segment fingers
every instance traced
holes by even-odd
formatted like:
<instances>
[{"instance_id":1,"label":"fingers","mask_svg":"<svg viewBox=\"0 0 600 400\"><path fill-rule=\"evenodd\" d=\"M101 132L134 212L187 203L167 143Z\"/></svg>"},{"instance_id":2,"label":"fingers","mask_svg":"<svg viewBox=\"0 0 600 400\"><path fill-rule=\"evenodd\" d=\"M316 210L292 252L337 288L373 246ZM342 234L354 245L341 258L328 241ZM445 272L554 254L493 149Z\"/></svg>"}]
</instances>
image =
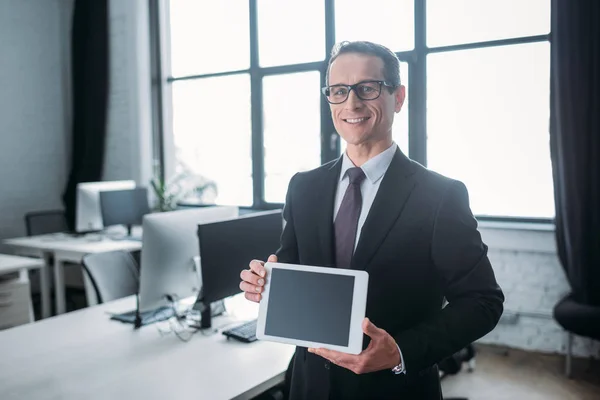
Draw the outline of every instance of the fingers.
<instances>
[{"instance_id":1,"label":"fingers","mask_svg":"<svg viewBox=\"0 0 600 400\"><path fill-rule=\"evenodd\" d=\"M261 286L255 286L247 282L242 281L239 286L242 291L252 293L262 293L265 289Z\"/></svg>"},{"instance_id":2,"label":"fingers","mask_svg":"<svg viewBox=\"0 0 600 400\"><path fill-rule=\"evenodd\" d=\"M373 339L376 338L381 335L382 331L382 330L374 325L369 319L370 318L365 318L363 321L362 326L363 332L367 335Z\"/></svg>"},{"instance_id":3,"label":"fingers","mask_svg":"<svg viewBox=\"0 0 600 400\"><path fill-rule=\"evenodd\" d=\"M336 365L339 362L348 362L354 360L357 356L336 351L323 348L309 348L308 351L312 353L316 354L331 361L335 361Z\"/></svg>"},{"instance_id":4,"label":"fingers","mask_svg":"<svg viewBox=\"0 0 600 400\"><path fill-rule=\"evenodd\" d=\"M265 279L252 272L251 270L243 270L240 275L240 278L244 281L249 283L255 286L264 286L265 282Z\"/></svg>"},{"instance_id":5,"label":"fingers","mask_svg":"<svg viewBox=\"0 0 600 400\"><path fill-rule=\"evenodd\" d=\"M267 272L264 266L264 262L260 260L252 260L249 265L250 269L248 270L243 270L240 274L241 281L240 284L240 288L245 294L246 299L259 303L262 298L261 293L264 291L265 279ZM269 255L267 262L277 262L278 259L276 255Z\"/></svg>"},{"instance_id":6,"label":"fingers","mask_svg":"<svg viewBox=\"0 0 600 400\"><path fill-rule=\"evenodd\" d=\"M360 360L359 356L355 355L348 354L336 351L322 348L309 348L308 351L312 353L320 356L326 359L339 366L349 369L353 369L354 366L358 364Z\"/></svg>"},{"instance_id":7,"label":"fingers","mask_svg":"<svg viewBox=\"0 0 600 400\"><path fill-rule=\"evenodd\" d=\"M245 292L245 298L248 300L258 303L261 301L262 297L262 295L258 293Z\"/></svg>"},{"instance_id":8,"label":"fingers","mask_svg":"<svg viewBox=\"0 0 600 400\"><path fill-rule=\"evenodd\" d=\"M252 271L257 275L258 275L264 278L266 275L266 270L264 267L264 262L259 260L252 260L249 265L251 270Z\"/></svg>"}]
</instances>

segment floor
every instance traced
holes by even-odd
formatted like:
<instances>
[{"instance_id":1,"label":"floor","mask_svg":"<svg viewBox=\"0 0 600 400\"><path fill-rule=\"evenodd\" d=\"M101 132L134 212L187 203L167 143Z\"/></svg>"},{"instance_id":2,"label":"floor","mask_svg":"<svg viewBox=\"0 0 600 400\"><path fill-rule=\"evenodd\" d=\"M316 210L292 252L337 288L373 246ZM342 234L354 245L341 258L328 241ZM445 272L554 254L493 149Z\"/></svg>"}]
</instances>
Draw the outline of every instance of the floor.
<instances>
[{"instance_id":1,"label":"floor","mask_svg":"<svg viewBox=\"0 0 600 400\"><path fill-rule=\"evenodd\" d=\"M600 400L600 360L574 359L573 364L573 379L569 380L564 374L564 357L555 355L546 355L516 350L507 350L496 347L477 345L476 366L474 372L468 372L465 365L457 375L448 376L442 380L444 398L465 396L470 400L567 400Z\"/></svg>"}]
</instances>

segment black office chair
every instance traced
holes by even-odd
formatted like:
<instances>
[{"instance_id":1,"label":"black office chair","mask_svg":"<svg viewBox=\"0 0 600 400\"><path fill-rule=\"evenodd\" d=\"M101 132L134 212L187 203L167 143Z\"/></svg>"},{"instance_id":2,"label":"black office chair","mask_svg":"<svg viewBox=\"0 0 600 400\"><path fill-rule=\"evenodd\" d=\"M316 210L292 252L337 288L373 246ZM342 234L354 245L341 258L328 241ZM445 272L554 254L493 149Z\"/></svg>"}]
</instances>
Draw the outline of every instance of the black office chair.
<instances>
[{"instance_id":1,"label":"black office chair","mask_svg":"<svg viewBox=\"0 0 600 400\"><path fill-rule=\"evenodd\" d=\"M468 371L471 372L474 370L475 347L471 344L438 363L438 367L440 371L440 381L450 375L458 374L462 369L463 363L468 363ZM444 397L444 400L468 400L468 397Z\"/></svg>"},{"instance_id":2,"label":"black office chair","mask_svg":"<svg viewBox=\"0 0 600 400\"><path fill-rule=\"evenodd\" d=\"M38 211L25 214L25 218L26 232L27 236L32 236L55 233L68 232L68 226L64 210L47 210L45 211Z\"/></svg>"},{"instance_id":3,"label":"black office chair","mask_svg":"<svg viewBox=\"0 0 600 400\"><path fill-rule=\"evenodd\" d=\"M554 318L567 332L567 347L565 367L565 373L570 379L572 375L572 350L573 334L590 338L596 340L600 340L600 306L596 306L584 304L577 301L572 292L557 303L553 311Z\"/></svg>"},{"instance_id":4,"label":"black office chair","mask_svg":"<svg viewBox=\"0 0 600 400\"><path fill-rule=\"evenodd\" d=\"M25 213L24 217L27 236L33 236L67 232L69 230L64 210L44 210ZM69 310L73 310L77 308L77 304L82 303L84 298L84 290L78 287L67 286L65 289L67 308ZM38 282L39 271L32 269L29 273L32 284L32 302L38 316L41 305L41 298L39 289L34 282ZM53 281L51 280L50 285L53 286ZM52 259L48 260L52 263Z\"/></svg>"},{"instance_id":5,"label":"black office chair","mask_svg":"<svg viewBox=\"0 0 600 400\"><path fill-rule=\"evenodd\" d=\"M83 267L85 272L89 277L93 285L99 303L102 303L126 297L137 293L139 282L139 269L132 255L125 251L115 251L86 255L83 259Z\"/></svg>"}]
</instances>

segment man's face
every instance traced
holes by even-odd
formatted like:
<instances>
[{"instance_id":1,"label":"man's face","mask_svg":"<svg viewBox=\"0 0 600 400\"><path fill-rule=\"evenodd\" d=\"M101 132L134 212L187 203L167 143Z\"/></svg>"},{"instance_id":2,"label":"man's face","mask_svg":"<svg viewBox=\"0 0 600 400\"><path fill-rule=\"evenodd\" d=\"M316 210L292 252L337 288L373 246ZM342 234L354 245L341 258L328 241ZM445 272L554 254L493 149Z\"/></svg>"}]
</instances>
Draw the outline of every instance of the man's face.
<instances>
[{"instance_id":1,"label":"man's face","mask_svg":"<svg viewBox=\"0 0 600 400\"><path fill-rule=\"evenodd\" d=\"M368 142L377 142L392 137L392 125L395 112L399 112L404 101L405 91L403 85L390 94L388 88L382 85L380 96L374 100L363 100L358 97L354 90L350 91L348 99L340 104L330 104L333 122L337 131L349 145L358 145ZM377 80L384 81L384 63L380 57L356 53L348 53L338 56L330 66L329 81L330 86L338 84L351 85L364 81Z\"/></svg>"}]
</instances>

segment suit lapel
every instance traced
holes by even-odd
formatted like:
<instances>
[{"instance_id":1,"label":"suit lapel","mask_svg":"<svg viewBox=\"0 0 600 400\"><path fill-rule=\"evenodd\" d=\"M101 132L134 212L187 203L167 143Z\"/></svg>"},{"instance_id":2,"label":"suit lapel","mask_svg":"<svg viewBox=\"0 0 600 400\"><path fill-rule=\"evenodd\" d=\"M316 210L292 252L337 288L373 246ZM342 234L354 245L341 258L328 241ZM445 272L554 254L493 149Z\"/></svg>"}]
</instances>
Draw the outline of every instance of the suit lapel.
<instances>
[{"instance_id":1,"label":"suit lapel","mask_svg":"<svg viewBox=\"0 0 600 400\"><path fill-rule=\"evenodd\" d=\"M333 228L333 218L334 204L342 162L342 157L339 157L338 160L325 170L319 185L316 188L316 197L319 203L314 210L321 210L317 213L318 238L321 249L323 266L335 267L335 258Z\"/></svg>"},{"instance_id":2,"label":"suit lapel","mask_svg":"<svg viewBox=\"0 0 600 400\"><path fill-rule=\"evenodd\" d=\"M365 270L401 213L405 203L417 182L413 179L415 168L411 161L398 149L386 173L383 178L366 220L362 228L359 241L351 263L351 268Z\"/></svg>"}]
</instances>

